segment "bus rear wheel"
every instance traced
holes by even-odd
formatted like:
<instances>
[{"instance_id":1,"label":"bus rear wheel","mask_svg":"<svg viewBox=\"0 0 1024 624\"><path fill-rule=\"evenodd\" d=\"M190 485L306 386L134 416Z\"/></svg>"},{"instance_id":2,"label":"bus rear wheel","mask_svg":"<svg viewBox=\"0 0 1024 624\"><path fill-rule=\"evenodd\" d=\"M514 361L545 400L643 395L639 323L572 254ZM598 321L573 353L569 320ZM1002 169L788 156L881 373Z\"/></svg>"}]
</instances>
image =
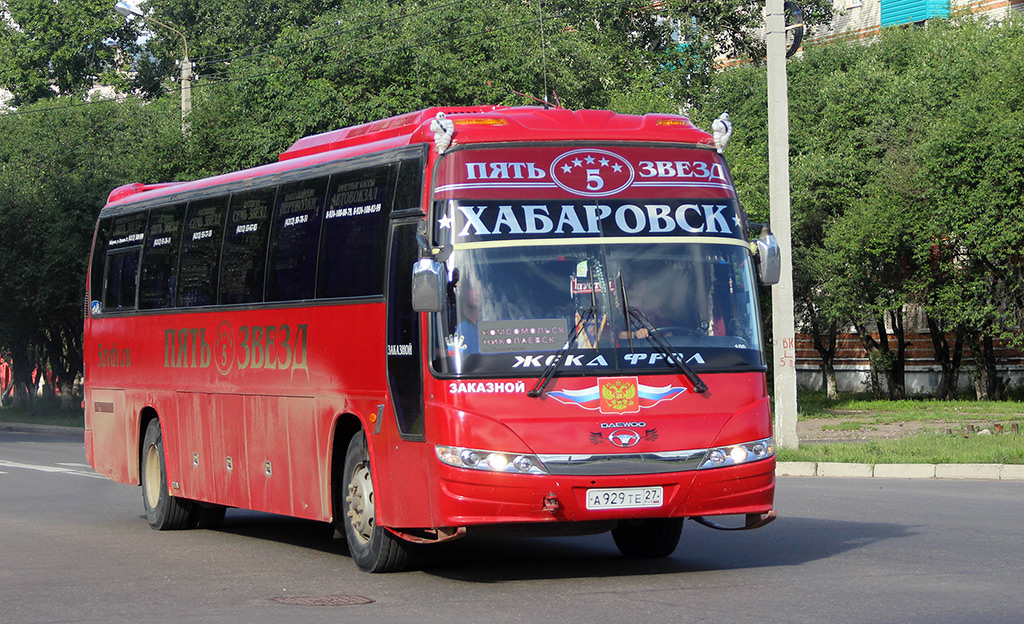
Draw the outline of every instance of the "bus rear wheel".
<instances>
[{"instance_id":1,"label":"bus rear wheel","mask_svg":"<svg viewBox=\"0 0 1024 624\"><path fill-rule=\"evenodd\" d=\"M367 572L391 572L403 569L408 564L408 551L407 544L376 523L375 498L372 470L365 438L358 432L350 441L345 458L340 496L344 502L336 522L342 524L352 558L360 569Z\"/></svg>"},{"instance_id":2,"label":"bus rear wheel","mask_svg":"<svg viewBox=\"0 0 1024 624\"><path fill-rule=\"evenodd\" d=\"M152 528L158 530L174 530L188 527L191 508L189 501L172 496L168 493L165 454L160 423L158 419L153 419L148 423L142 449L142 459L140 469L140 478L147 521Z\"/></svg>"},{"instance_id":3,"label":"bus rear wheel","mask_svg":"<svg viewBox=\"0 0 1024 624\"><path fill-rule=\"evenodd\" d=\"M616 528L611 531L615 544L623 555L633 558L662 558L671 555L677 547L680 539L683 522L683 518L660 518L656 519L630 520L621 521Z\"/></svg>"}]
</instances>

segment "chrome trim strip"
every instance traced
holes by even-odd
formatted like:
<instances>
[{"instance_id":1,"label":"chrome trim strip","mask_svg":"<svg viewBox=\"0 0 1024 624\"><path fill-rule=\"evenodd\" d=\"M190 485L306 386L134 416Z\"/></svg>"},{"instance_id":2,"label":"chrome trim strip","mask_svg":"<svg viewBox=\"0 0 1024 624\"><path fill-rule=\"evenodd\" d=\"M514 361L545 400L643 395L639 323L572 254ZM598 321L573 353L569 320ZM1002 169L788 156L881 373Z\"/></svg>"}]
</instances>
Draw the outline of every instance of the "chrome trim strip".
<instances>
[{"instance_id":1,"label":"chrome trim strip","mask_svg":"<svg viewBox=\"0 0 1024 624\"><path fill-rule=\"evenodd\" d=\"M657 474L697 470L708 452L707 448L690 450L628 454L537 454L537 456L551 475L584 476L643 474Z\"/></svg>"}]
</instances>

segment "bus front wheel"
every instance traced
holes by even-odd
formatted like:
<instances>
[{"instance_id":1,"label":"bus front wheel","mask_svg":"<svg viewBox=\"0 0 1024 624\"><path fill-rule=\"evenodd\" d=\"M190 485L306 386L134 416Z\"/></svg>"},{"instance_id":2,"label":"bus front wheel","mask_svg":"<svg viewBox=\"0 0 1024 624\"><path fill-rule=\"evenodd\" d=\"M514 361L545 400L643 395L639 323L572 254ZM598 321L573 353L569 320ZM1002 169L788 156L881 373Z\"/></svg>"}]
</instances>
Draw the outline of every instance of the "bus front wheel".
<instances>
[{"instance_id":1,"label":"bus front wheel","mask_svg":"<svg viewBox=\"0 0 1024 624\"><path fill-rule=\"evenodd\" d=\"M157 418L148 423L143 442L140 475L147 521L152 528L158 530L167 530L182 529L188 526L190 509L189 502L170 495L167 486L166 461L160 423Z\"/></svg>"},{"instance_id":2,"label":"bus front wheel","mask_svg":"<svg viewBox=\"0 0 1024 624\"><path fill-rule=\"evenodd\" d=\"M389 572L401 570L408 564L407 544L376 523L375 498L372 469L365 439L361 433L357 433L350 441L345 458L341 496L343 501L341 518L336 518L336 522L342 524L351 556L360 569L367 572Z\"/></svg>"},{"instance_id":3,"label":"bus front wheel","mask_svg":"<svg viewBox=\"0 0 1024 624\"><path fill-rule=\"evenodd\" d=\"M674 552L679 542L683 522L683 518L661 518L657 519L629 520L621 521L616 528L611 531L615 544L623 555L634 558L660 558L669 556Z\"/></svg>"}]
</instances>

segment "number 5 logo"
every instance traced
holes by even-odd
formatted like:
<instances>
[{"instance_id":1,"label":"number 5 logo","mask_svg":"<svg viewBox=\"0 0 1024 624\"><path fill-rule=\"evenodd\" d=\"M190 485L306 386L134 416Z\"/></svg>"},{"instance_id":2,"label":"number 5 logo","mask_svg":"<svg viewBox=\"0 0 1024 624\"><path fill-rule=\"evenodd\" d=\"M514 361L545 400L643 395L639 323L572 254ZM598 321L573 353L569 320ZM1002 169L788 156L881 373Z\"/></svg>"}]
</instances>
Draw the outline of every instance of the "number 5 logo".
<instances>
[{"instance_id":1,"label":"number 5 logo","mask_svg":"<svg viewBox=\"0 0 1024 624\"><path fill-rule=\"evenodd\" d=\"M587 179L587 190L592 191L600 191L604 185L604 181L600 175L600 169L586 169Z\"/></svg>"}]
</instances>

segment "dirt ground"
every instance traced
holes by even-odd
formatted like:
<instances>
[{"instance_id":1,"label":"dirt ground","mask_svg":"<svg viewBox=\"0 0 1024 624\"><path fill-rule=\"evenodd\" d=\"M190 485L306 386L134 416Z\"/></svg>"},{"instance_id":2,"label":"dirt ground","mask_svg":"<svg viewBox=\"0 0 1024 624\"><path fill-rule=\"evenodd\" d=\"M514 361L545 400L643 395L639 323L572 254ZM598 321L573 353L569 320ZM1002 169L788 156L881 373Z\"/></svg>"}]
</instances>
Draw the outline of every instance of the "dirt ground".
<instances>
[{"instance_id":1,"label":"dirt ground","mask_svg":"<svg viewBox=\"0 0 1024 624\"><path fill-rule=\"evenodd\" d=\"M874 440L897 439L910 436L923 431L944 432L963 434L968 432L968 427L973 427L973 434L986 429L995 432L995 423L991 421L979 420L975 422L913 421L894 423L876 423L872 417L867 417L863 420L847 417L817 418L797 421L797 433L801 442L862 442ZM839 427L850 423L860 423L860 427L856 429L840 429Z\"/></svg>"}]
</instances>

